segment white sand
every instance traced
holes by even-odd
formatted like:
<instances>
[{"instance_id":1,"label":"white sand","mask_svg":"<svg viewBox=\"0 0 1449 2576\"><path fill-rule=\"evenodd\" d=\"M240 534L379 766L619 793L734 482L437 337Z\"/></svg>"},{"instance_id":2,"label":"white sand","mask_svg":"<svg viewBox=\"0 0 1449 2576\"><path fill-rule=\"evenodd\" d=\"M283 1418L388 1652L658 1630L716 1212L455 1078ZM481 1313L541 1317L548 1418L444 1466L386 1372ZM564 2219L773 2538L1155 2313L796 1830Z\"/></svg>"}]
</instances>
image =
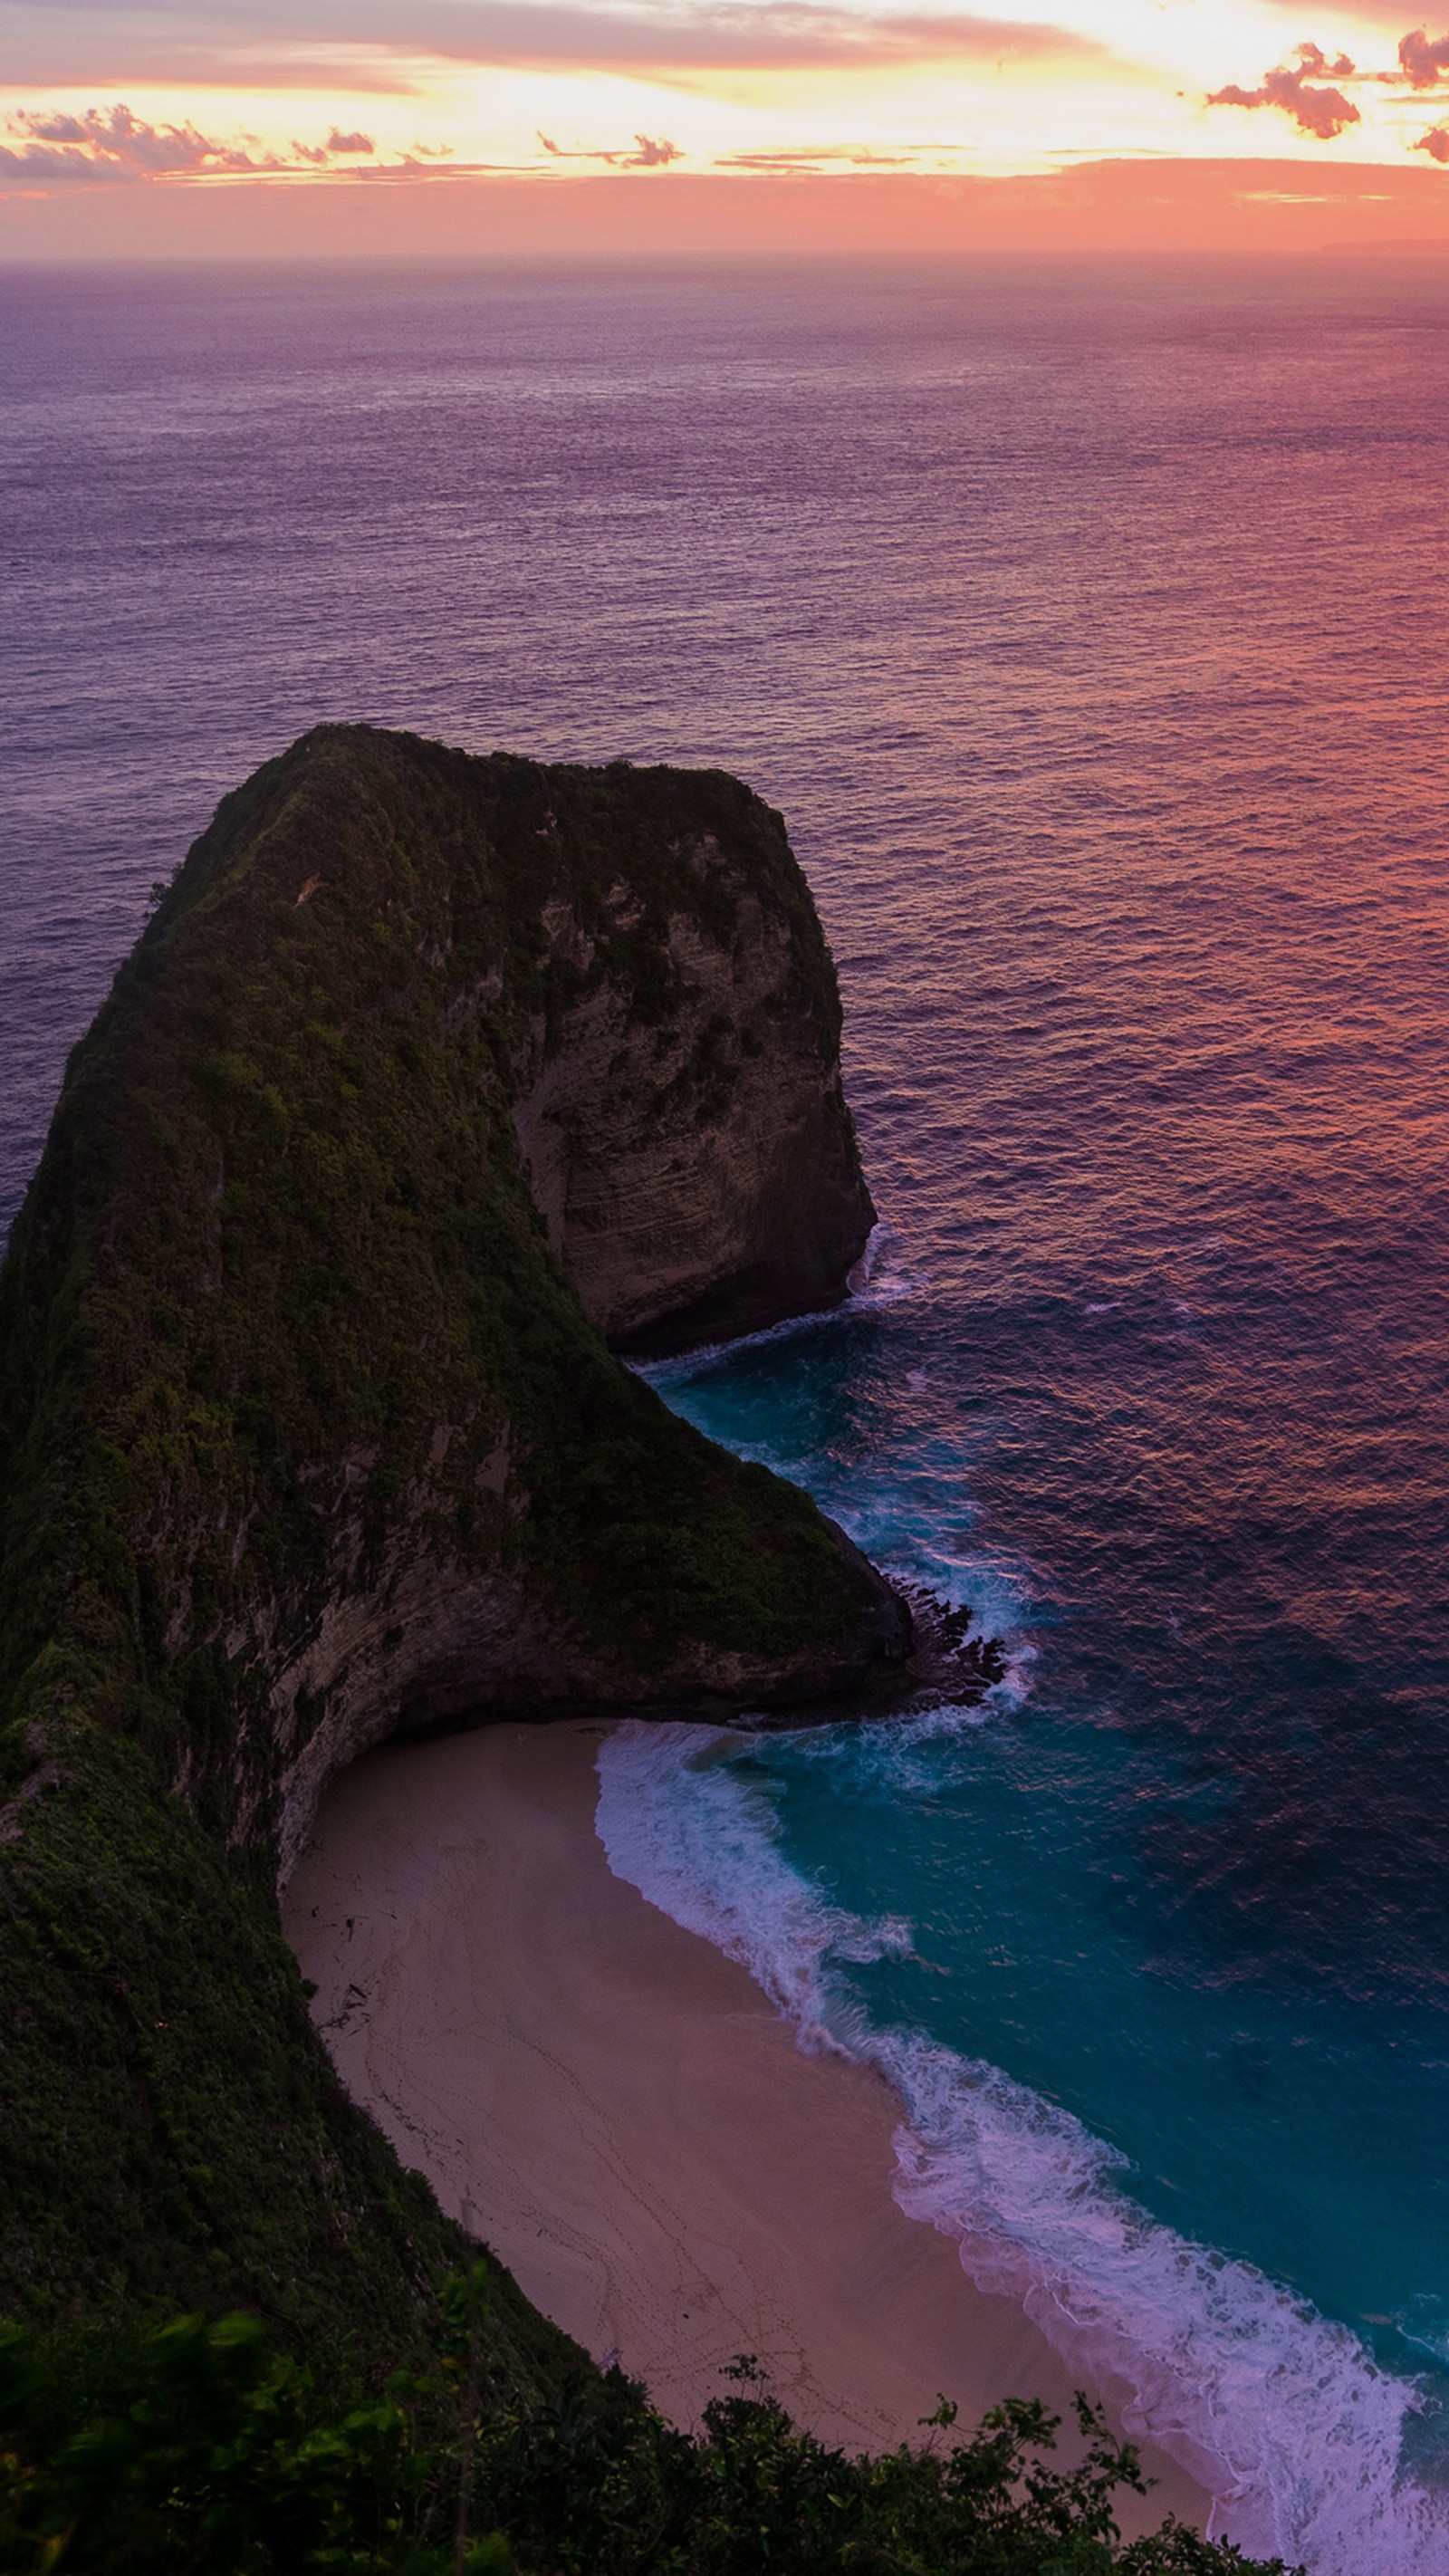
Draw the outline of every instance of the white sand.
<instances>
[{"instance_id":1,"label":"white sand","mask_svg":"<svg viewBox=\"0 0 1449 2576\"><path fill-rule=\"evenodd\" d=\"M318 1992L313 2010L346 2085L457 2218L501 2256L531 2300L599 2358L617 2356L676 2422L692 2424L734 2354L754 2352L797 2421L849 2446L879 2448L914 2433L944 2391L968 2422L1006 2393L1042 2398L1069 2419L1073 2381L1023 2311L968 2281L953 2243L901 2213L890 2195L898 2104L878 2075L837 2060L806 2057L745 1972L612 1876L593 1829L597 1728L507 1726L370 1756L334 1782L283 1905L287 1936ZM1152 2528L1169 2509L1202 2526L1208 2499L1178 2465L1148 2448L1144 2464L1158 2483L1146 2507L1122 2510L1124 2529ZM1115 2415L1123 2390L1091 2389Z\"/></svg>"}]
</instances>

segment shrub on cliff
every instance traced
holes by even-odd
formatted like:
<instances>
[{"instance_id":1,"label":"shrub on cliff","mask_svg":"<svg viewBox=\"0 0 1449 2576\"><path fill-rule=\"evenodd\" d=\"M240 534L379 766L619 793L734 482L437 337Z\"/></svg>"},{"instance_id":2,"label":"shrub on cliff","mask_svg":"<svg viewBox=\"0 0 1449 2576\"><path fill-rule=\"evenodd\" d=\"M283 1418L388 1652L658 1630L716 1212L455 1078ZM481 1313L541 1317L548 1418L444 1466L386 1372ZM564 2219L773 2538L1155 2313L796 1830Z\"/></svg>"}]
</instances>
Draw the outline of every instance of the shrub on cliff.
<instances>
[{"instance_id":1,"label":"shrub on cliff","mask_svg":"<svg viewBox=\"0 0 1449 2576\"><path fill-rule=\"evenodd\" d=\"M745 2358L693 2437L667 2426L620 2373L588 2377L534 2408L496 2402L478 2327L487 2274L453 2285L437 2367L348 2412L320 2406L305 2376L250 2319L183 2320L121 2348L0 2328L0 2566L37 2576L407 2576L760 2576L1151 2576L1240 2576L1253 2563L1173 2522L1148 2539L1121 2543L1112 2510L1119 2489L1142 2490L1136 2459L1079 2400L1086 2455L1067 2472L1050 2464L1055 2422L1037 2405L1008 2400L967 2440L954 2440L955 2410L943 2404L923 2446L854 2459L796 2430Z\"/></svg>"}]
</instances>

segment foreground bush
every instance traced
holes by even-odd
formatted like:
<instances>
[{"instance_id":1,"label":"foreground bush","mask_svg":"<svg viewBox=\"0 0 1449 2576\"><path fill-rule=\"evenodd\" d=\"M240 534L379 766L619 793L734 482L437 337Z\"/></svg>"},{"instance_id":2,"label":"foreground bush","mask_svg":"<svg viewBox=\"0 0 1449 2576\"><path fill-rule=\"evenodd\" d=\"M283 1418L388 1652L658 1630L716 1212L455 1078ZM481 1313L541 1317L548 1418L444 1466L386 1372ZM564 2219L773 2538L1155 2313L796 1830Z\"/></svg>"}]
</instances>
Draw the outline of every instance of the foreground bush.
<instances>
[{"instance_id":1,"label":"foreground bush","mask_svg":"<svg viewBox=\"0 0 1449 2576\"><path fill-rule=\"evenodd\" d=\"M1170 2521L1155 2537L1123 2544L1112 2511L1120 2490L1143 2491L1136 2455L1079 2399L1085 2457L1065 2472L1050 2464L1056 2422L1037 2405L1008 2400L968 2439L955 2438L955 2411L943 2402L921 2446L854 2459L794 2430L746 2357L728 2375L734 2388L708 2406L698 2436L674 2431L619 2372L583 2378L549 2404L502 2404L488 2385L476 2281L453 2285L436 2373L392 2382L379 2398L348 2411L326 2403L252 2318L186 2319L123 2344L0 2328L0 2567L22 2576L468 2576L958 2576L1226 2576L1254 2564Z\"/></svg>"}]
</instances>

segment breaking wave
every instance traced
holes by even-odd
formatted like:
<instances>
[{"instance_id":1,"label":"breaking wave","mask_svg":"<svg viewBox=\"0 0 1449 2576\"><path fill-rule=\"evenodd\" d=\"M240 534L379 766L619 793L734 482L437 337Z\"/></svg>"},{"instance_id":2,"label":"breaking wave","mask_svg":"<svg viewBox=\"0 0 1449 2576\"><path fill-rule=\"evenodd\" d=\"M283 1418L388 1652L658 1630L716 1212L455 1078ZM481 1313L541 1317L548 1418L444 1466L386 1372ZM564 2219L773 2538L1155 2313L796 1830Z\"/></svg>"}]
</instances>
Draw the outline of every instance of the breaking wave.
<instances>
[{"instance_id":1,"label":"breaking wave","mask_svg":"<svg viewBox=\"0 0 1449 2576\"><path fill-rule=\"evenodd\" d=\"M836 1969L910 1951L911 1925L897 1917L866 1921L831 1903L784 1857L768 1789L748 1771L749 1741L708 1726L625 1723L600 1747L598 1827L612 1870L668 1915L745 1965L810 2051L833 2050L878 2067L902 2103L893 2191L902 2210L957 2240L964 2269L981 2288L1017 2297L1060 2356L1086 2375L1112 2374L1133 2390L1126 2430L1159 2443L1214 2492L1213 2531L1252 2552L1304 2562L1316 2576L1442 2576L1449 2567L1449 2520L1443 2498L1418 2483L1402 2462L1405 2430L1422 2401L1413 2383L1379 2367L1357 2336L1249 2265L1182 2236L1138 2208L1122 2182L1128 2161L1068 2113L987 2063L971 2060L914 2030L873 2027Z\"/></svg>"}]
</instances>

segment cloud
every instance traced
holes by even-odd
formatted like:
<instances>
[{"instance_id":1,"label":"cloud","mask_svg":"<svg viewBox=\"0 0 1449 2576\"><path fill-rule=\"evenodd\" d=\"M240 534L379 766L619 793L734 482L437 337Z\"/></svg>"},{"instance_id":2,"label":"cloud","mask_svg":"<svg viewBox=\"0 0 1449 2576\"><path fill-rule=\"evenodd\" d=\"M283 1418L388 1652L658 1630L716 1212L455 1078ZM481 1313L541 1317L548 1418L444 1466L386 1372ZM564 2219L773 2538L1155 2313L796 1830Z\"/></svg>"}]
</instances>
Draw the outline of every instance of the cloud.
<instances>
[{"instance_id":1,"label":"cloud","mask_svg":"<svg viewBox=\"0 0 1449 2576\"><path fill-rule=\"evenodd\" d=\"M376 147L370 135L332 131L323 145L294 141L286 152L258 154L202 133L193 123L153 125L119 102L107 109L91 108L83 115L21 111L8 121L15 143L0 143L0 184L47 188L72 184L192 180L222 176L252 176L330 167L341 156L373 155Z\"/></svg>"},{"instance_id":2,"label":"cloud","mask_svg":"<svg viewBox=\"0 0 1449 2576\"><path fill-rule=\"evenodd\" d=\"M574 149L562 146L539 130L538 140L547 154L554 159L587 161L592 164L629 169L647 169L668 167L688 156L670 140L635 134L635 150Z\"/></svg>"},{"instance_id":3,"label":"cloud","mask_svg":"<svg viewBox=\"0 0 1449 2576\"><path fill-rule=\"evenodd\" d=\"M1342 52L1331 61L1317 44L1307 43L1297 47L1295 63L1270 70L1252 91L1233 84L1209 95L1207 104L1253 109L1268 106L1288 114L1300 129L1322 140L1332 140L1347 127L1360 122L1360 109L1337 87L1312 87L1313 78L1336 80L1354 77L1355 64Z\"/></svg>"},{"instance_id":4,"label":"cloud","mask_svg":"<svg viewBox=\"0 0 1449 2576\"><path fill-rule=\"evenodd\" d=\"M341 133L335 126L324 144L312 146L294 139L290 151L300 162L313 167L325 167L338 156L371 155L376 151L375 139L361 132Z\"/></svg>"},{"instance_id":5,"label":"cloud","mask_svg":"<svg viewBox=\"0 0 1449 2576\"><path fill-rule=\"evenodd\" d=\"M1417 151L1427 152L1436 162L1444 166L1449 166L1449 127L1442 126L1428 130L1412 148Z\"/></svg>"},{"instance_id":6,"label":"cloud","mask_svg":"<svg viewBox=\"0 0 1449 2576\"><path fill-rule=\"evenodd\" d=\"M1429 38L1421 27L1405 35L1399 43L1398 58L1401 70L1414 89L1434 88L1449 70L1449 33L1436 40Z\"/></svg>"},{"instance_id":7,"label":"cloud","mask_svg":"<svg viewBox=\"0 0 1449 2576\"><path fill-rule=\"evenodd\" d=\"M920 154L932 155L940 149L935 146L910 147L898 152L886 152L867 145L807 145L796 148L761 149L718 156L715 167L767 173L816 172L841 166L909 171L918 168Z\"/></svg>"},{"instance_id":8,"label":"cloud","mask_svg":"<svg viewBox=\"0 0 1449 2576\"><path fill-rule=\"evenodd\" d=\"M91 109L82 117L21 112L11 120L10 131L24 138L18 147L0 144L0 178L45 184L146 179L255 171L277 166L275 155L257 161L247 151L209 139L192 124L156 126L136 117L128 107L119 103L108 110Z\"/></svg>"},{"instance_id":9,"label":"cloud","mask_svg":"<svg viewBox=\"0 0 1449 2576\"><path fill-rule=\"evenodd\" d=\"M1331 60L1317 44L1306 41L1296 49L1300 72L1331 78L1354 77L1355 64L1343 51Z\"/></svg>"},{"instance_id":10,"label":"cloud","mask_svg":"<svg viewBox=\"0 0 1449 2576\"><path fill-rule=\"evenodd\" d=\"M145 10L0 0L11 84L179 78L294 87L320 48L335 53L331 76L342 78L344 54L359 77L383 80L392 57L391 86L408 87L420 57L487 64L568 64L582 68L761 70L945 60L1107 59L1108 46L1056 24L984 14L849 6L847 0L520 0L151 0Z\"/></svg>"}]
</instances>

